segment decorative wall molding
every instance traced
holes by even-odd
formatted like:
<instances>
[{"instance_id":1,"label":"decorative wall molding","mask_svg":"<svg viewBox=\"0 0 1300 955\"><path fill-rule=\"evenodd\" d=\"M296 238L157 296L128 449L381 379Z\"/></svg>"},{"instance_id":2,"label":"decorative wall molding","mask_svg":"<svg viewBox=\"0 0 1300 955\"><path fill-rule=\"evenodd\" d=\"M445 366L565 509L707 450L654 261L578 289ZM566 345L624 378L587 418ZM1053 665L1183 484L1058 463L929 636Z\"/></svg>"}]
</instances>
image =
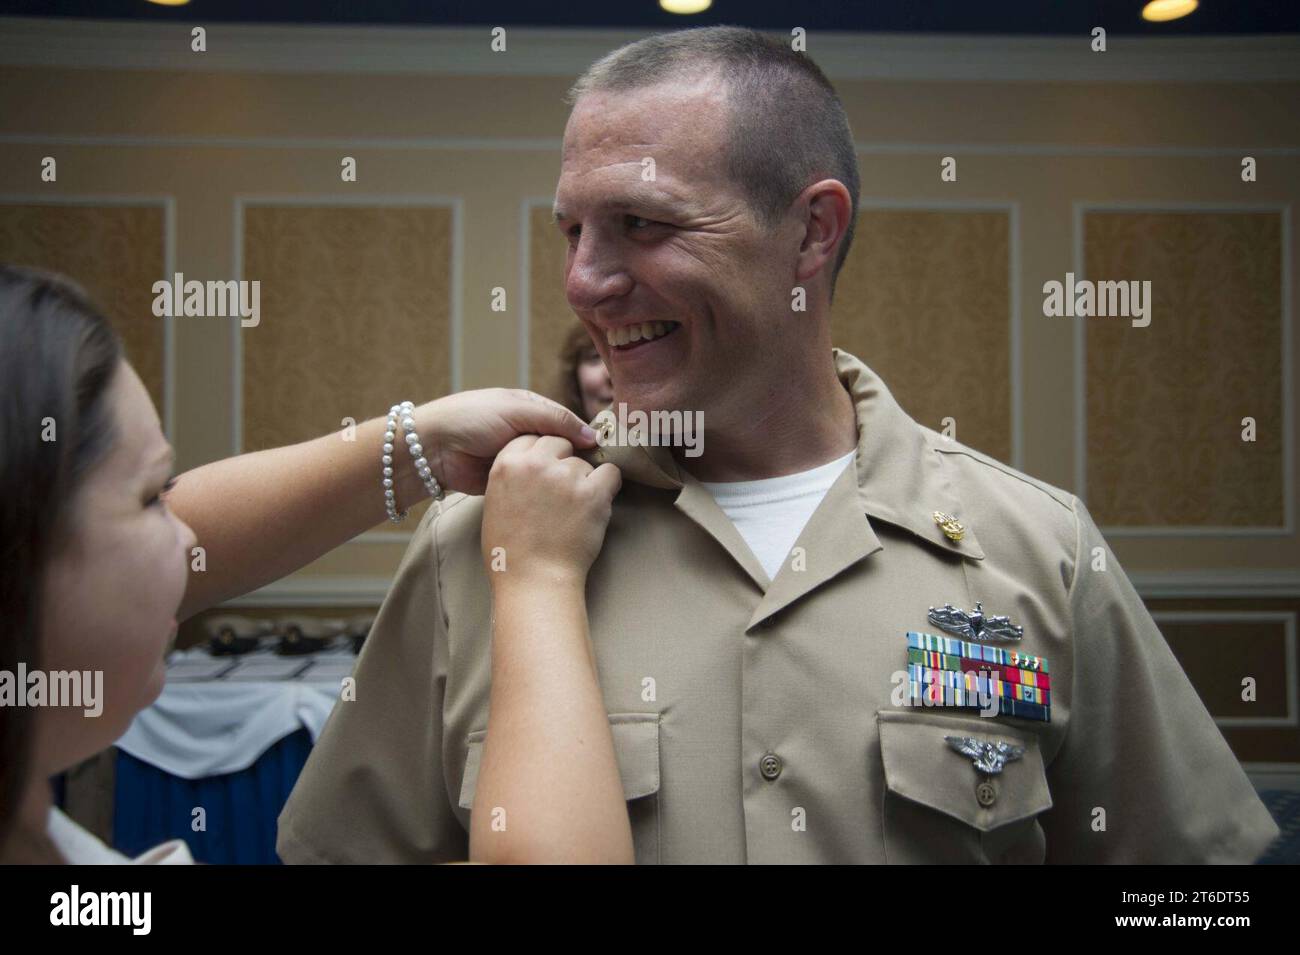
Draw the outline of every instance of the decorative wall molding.
<instances>
[{"instance_id":1,"label":"decorative wall molding","mask_svg":"<svg viewBox=\"0 0 1300 955\"><path fill-rule=\"evenodd\" d=\"M157 23L110 20L17 17L0 20L0 66L230 72L542 76L574 77L613 48L659 31L507 27L507 50L492 52L490 27L286 25L206 23L207 52L194 54L189 47L192 22ZM1300 82L1300 38L1286 35L1197 37L1113 35L1104 55L1090 51L1091 36L1068 37L811 32L808 50L831 80L933 81L938 80L1128 83L1135 82Z\"/></svg>"},{"instance_id":2,"label":"decorative wall molding","mask_svg":"<svg viewBox=\"0 0 1300 955\"><path fill-rule=\"evenodd\" d=\"M458 137L454 136L337 138L277 136L214 136L179 134L64 134L12 132L0 134L0 144L11 145L197 149L315 149L333 152L342 150L360 152L394 150L465 152L497 151L508 152L561 152L562 137ZM1300 157L1300 147L1251 145L1202 147L1139 144L1101 145L1063 143L938 142L879 141L855 142L855 152L861 156L1005 156L1055 158L1231 158L1235 160L1243 156Z\"/></svg>"},{"instance_id":3,"label":"decorative wall molding","mask_svg":"<svg viewBox=\"0 0 1300 955\"><path fill-rule=\"evenodd\" d=\"M531 266L532 262L531 217L533 210L539 207L552 208L554 201L553 197L526 197L520 202L519 223L519 284L520 306L518 310L518 369L517 373L518 387L528 389L531 385Z\"/></svg>"},{"instance_id":4,"label":"decorative wall molding","mask_svg":"<svg viewBox=\"0 0 1300 955\"><path fill-rule=\"evenodd\" d=\"M1281 622L1284 626L1283 634L1285 667L1286 715L1282 717L1213 717L1219 727L1283 728L1300 726L1300 673L1297 669L1297 614L1293 611L1260 611L1154 610L1151 617L1159 624L1163 621L1174 623L1236 623Z\"/></svg>"},{"instance_id":5,"label":"decorative wall molding","mask_svg":"<svg viewBox=\"0 0 1300 955\"><path fill-rule=\"evenodd\" d=\"M1144 600L1161 599L1275 599L1300 598L1300 570L1248 570L1234 568L1221 570L1130 572L1130 581Z\"/></svg>"}]
</instances>

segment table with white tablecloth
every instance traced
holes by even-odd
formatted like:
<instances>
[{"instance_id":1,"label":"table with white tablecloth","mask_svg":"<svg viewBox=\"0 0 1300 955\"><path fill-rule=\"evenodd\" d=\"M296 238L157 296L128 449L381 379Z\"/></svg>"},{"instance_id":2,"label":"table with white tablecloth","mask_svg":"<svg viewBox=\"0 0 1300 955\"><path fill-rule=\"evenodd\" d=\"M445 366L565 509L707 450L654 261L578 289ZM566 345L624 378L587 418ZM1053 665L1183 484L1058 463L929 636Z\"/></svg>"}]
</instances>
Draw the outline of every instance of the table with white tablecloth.
<instances>
[{"instance_id":1,"label":"table with white tablecloth","mask_svg":"<svg viewBox=\"0 0 1300 955\"><path fill-rule=\"evenodd\" d=\"M166 686L155 703L140 713L115 745L118 751L114 789L113 846L132 856L171 838L185 839L197 861L214 863L275 863L275 820L356 662L350 646L298 656L280 655L267 648L236 656L212 656L204 646L174 653L168 658Z\"/></svg>"}]
</instances>

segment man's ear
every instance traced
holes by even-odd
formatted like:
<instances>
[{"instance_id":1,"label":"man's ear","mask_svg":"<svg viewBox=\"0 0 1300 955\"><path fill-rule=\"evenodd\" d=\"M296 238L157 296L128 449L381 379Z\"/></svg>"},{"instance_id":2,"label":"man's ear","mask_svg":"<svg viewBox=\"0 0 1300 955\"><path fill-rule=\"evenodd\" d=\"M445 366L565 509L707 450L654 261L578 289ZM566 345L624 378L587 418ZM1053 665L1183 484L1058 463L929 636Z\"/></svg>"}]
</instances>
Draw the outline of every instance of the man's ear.
<instances>
[{"instance_id":1,"label":"man's ear","mask_svg":"<svg viewBox=\"0 0 1300 955\"><path fill-rule=\"evenodd\" d=\"M852 201L847 189L838 179L824 179L807 187L800 196L798 202L801 209L806 207L804 240L800 248L800 260L797 274L802 279L816 274L823 268L833 268L836 256L850 225L852 214Z\"/></svg>"}]
</instances>

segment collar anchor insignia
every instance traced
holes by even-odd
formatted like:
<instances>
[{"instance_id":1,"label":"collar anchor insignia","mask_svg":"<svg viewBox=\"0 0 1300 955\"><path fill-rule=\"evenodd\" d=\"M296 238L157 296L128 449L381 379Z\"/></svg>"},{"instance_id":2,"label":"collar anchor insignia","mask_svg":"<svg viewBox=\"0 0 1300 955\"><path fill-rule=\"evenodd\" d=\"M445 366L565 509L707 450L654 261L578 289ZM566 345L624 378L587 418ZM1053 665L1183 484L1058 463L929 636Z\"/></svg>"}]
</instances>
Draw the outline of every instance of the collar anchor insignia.
<instances>
[{"instance_id":1,"label":"collar anchor insignia","mask_svg":"<svg viewBox=\"0 0 1300 955\"><path fill-rule=\"evenodd\" d=\"M967 612L946 603L942 608L928 607L928 620L944 630L966 639L975 640L1020 640L1023 635L1023 627L1012 624L1008 616L993 615L986 617L982 610L982 602L976 602L974 612Z\"/></svg>"},{"instance_id":2,"label":"collar anchor insignia","mask_svg":"<svg viewBox=\"0 0 1300 955\"><path fill-rule=\"evenodd\" d=\"M994 742L982 740L972 737L944 736L945 741L957 752L972 759L975 769L983 773L991 775L1000 774L1006 763L1020 759L1024 753L1024 747L1013 745L1001 740Z\"/></svg>"},{"instance_id":3,"label":"collar anchor insignia","mask_svg":"<svg viewBox=\"0 0 1300 955\"><path fill-rule=\"evenodd\" d=\"M933 511L932 516L933 520L939 525L946 537L955 542L961 541L965 533L965 526L953 516L941 511Z\"/></svg>"}]
</instances>

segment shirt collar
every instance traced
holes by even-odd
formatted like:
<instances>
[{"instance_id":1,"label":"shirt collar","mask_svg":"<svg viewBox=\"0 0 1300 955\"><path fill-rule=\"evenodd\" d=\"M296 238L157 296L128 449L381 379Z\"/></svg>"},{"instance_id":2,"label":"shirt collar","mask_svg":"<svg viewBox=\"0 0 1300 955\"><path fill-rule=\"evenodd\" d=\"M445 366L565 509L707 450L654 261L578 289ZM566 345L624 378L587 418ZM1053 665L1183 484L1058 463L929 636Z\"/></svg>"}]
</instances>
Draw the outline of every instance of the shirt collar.
<instances>
[{"instance_id":1,"label":"shirt collar","mask_svg":"<svg viewBox=\"0 0 1300 955\"><path fill-rule=\"evenodd\" d=\"M951 466L937 448L946 439L916 423L903 411L882 380L864 362L843 350L831 349L838 377L852 398L857 419L858 445L855 462L858 503L863 513L904 530L937 549L981 561L985 556L972 528L963 520L964 510L953 486ZM581 453L593 465L608 461L618 465L623 479L654 487L679 490L697 482L679 466L667 446L608 445ZM963 522L961 540L951 540L933 517L938 511ZM611 434L617 420L612 409L605 409L590 422L596 431Z\"/></svg>"}]
</instances>

